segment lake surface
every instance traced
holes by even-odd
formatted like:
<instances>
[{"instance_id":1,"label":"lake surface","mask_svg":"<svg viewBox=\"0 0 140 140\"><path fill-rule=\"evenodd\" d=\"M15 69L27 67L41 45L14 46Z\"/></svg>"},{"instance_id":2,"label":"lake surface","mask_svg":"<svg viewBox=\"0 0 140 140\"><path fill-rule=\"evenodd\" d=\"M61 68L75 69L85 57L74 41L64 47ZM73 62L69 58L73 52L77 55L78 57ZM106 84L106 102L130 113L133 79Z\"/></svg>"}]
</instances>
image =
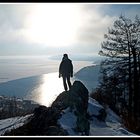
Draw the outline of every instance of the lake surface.
<instances>
[{"instance_id":1,"label":"lake surface","mask_svg":"<svg viewBox=\"0 0 140 140\"><path fill-rule=\"evenodd\" d=\"M0 57L0 95L10 96L14 96L25 99L29 99L43 105L50 106L51 104L60 93L64 91L63 83L62 82L62 78L58 78L58 70L60 62L61 61L55 60L50 60L46 57L42 57ZM79 70L84 67L92 64L92 62L90 61L73 61L74 70L74 74L75 73ZM74 78L71 79L72 82L77 79Z\"/></svg>"},{"instance_id":2,"label":"lake surface","mask_svg":"<svg viewBox=\"0 0 140 140\"><path fill-rule=\"evenodd\" d=\"M0 83L1 83L17 79L40 75L54 72L58 72L59 65L61 60L54 60L48 59L48 56L0 56ZM73 61L74 69L74 73L75 73L79 70L84 67L92 64L92 62L90 61Z\"/></svg>"}]
</instances>

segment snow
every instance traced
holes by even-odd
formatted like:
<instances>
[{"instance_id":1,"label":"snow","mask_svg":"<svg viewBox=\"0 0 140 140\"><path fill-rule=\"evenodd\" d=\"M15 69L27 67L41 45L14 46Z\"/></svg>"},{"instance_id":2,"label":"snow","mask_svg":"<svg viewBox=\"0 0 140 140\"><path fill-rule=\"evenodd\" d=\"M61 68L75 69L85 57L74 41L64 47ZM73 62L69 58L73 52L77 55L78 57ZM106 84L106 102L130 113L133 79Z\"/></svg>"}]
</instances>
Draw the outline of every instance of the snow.
<instances>
[{"instance_id":1,"label":"snow","mask_svg":"<svg viewBox=\"0 0 140 140\"><path fill-rule=\"evenodd\" d=\"M103 109L103 107L95 100L91 98L89 98L88 105L88 110L87 110L90 115L94 115L92 114L97 115L99 114L99 110ZM93 106L94 106L94 107L93 108Z\"/></svg>"},{"instance_id":2,"label":"snow","mask_svg":"<svg viewBox=\"0 0 140 140\"><path fill-rule=\"evenodd\" d=\"M62 128L66 129L64 130L68 130L67 131L71 136L76 135L76 134L73 129L74 128L76 127L76 117L73 111L71 112L70 113L70 108L66 108L68 109L64 110L64 114L62 116L58 121L59 124L61 124Z\"/></svg>"},{"instance_id":3,"label":"snow","mask_svg":"<svg viewBox=\"0 0 140 140\"><path fill-rule=\"evenodd\" d=\"M123 127L121 123L121 118L114 113L109 107L105 108L107 115L105 122L99 120L93 116L91 120L90 121L90 127L89 136L138 136L128 131L124 128ZM72 110L71 112L69 108L67 108L63 113L61 117L58 122L61 126L64 129L68 132L70 136L80 136L80 133L74 131L74 129L76 125L76 117L73 112ZM99 114L99 110L104 108L103 106L99 104L96 100L89 98L88 105L88 113L91 115L97 115Z\"/></svg>"},{"instance_id":4,"label":"snow","mask_svg":"<svg viewBox=\"0 0 140 140\"><path fill-rule=\"evenodd\" d=\"M121 123L121 118L114 113L108 106L106 109L107 115L106 120L107 122L111 122L115 123L118 122L116 123Z\"/></svg>"},{"instance_id":5,"label":"snow","mask_svg":"<svg viewBox=\"0 0 140 140\"><path fill-rule=\"evenodd\" d=\"M105 108L95 100L89 97L88 104L88 113L93 117L89 120L90 122L90 127L89 136L138 136L130 132L122 125L121 118L110 109L111 108L105 107ZM76 121L77 119L74 113L74 110L70 110L70 108L66 108L68 109L63 110L62 115L59 119L58 122L58 124L60 124L62 128L66 130L68 132L69 136L81 136L81 134L75 131L74 132L76 125ZM21 126L27 122L29 117L33 114L29 114L31 115L28 115L20 117L16 117L0 120L0 135L3 135L5 132L15 128L17 128ZM105 122L101 121L100 121L95 117L91 115L97 115L99 114L99 110L104 108L106 110L107 116L105 120Z\"/></svg>"},{"instance_id":6,"label":"snow","mask_svg":"<svg viewBox=\"0 0 140 140\"><path fill-rule=\"evenodd\" d=\"M128 131L122 124L121 118L116 114L108 107L107 106L105 107L100 104L95 100L89 97L88 104L88 113L93 117L89 120L90 122L90 127L89 136L133 136L138 136ZM77 80L78 79L84 83L90 92L94 86L95 89L98 83L99 70L99 66L90 66L82 69L78 72L76 73L74 78ZM77 119L74 113L74 111L71 111L69 107L62 112L62 116L59 118L58 122L64 130L65 128L69 134L69 136L80 136L81 134L79 133L74 131L74 129L76 126L76 121ZM3 135L5 132L14 128L17 128L23 125L28 119L31 115L27 115L22 117L17 117L1 120L0 121L0 135ZM105 122L101 121L98 120L95 116L99 114L99 110L103 109L104 108L107 114L107 116L105 120ZM34 79L35 81L37 80L35 79ZM30 85L29 86L31 89Z\"/></svg>"},{"instance_id":7,"label":"snow","mask_svg":"<svg viewBox=\"0 0 140 140\"><path fill-rule=\"evenodd\" d=\"M23 125L27 122L28 118L32 116L32 114L24 116L21 117L19 115L18 117L14 117L6 119L0 120L0 135L2 135L7 131L11 131L9 130L17 128Z\"/></svg>"}]
</instances>

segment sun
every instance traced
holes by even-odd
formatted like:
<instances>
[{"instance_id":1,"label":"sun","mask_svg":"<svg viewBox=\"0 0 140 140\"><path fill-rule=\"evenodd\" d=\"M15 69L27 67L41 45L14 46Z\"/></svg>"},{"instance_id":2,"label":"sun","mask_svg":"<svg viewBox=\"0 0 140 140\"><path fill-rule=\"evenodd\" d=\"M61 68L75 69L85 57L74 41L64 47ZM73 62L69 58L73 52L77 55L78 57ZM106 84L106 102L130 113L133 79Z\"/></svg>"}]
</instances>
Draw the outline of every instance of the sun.
<instances>
[{"instance_id":1,"label":"sun","mask_svg":"<svg viewBox=\"0 0 140 140\"><path fill-rule=\"evenodd\" d=\"M33 42L44 44L48 46L57 47L61 47L73 44L76 41L82 21L82 16L81 7L78 5L62 3L63 4L58 3L52 4L54 3L42 4L33 5L33 8L32 6L31 11L26 21L26 28L27 26L26 34L28 39Z\"/></svg>"}]
</instances>

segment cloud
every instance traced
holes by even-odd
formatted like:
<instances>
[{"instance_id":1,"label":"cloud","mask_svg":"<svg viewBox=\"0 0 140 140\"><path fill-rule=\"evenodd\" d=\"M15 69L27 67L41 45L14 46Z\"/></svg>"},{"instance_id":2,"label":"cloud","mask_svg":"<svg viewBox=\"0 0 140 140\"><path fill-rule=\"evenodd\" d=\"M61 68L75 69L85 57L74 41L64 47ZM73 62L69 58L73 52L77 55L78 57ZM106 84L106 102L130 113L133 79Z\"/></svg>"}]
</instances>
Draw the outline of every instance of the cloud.
<instances>
[{"instance_id":1,"label":"cloud","mask_svg":"<svg viewBox=\"0 0 140 140\"><path fill-rule=\"evenodd\" d=\"M24 19L25 21L27 14L28 16L29 9L28 5L27 7L21 4L0 4L0 34L1 38L0 36L0 41L3 42L15 43L16 46L16 41L18 42L19 40L23 40L24 36L23 37L24 23Z\"/></svg>"},{"instance_id":2,"label":"cloud","mask_svg":"<svg viewBox=\"0 0 140 140\"><path fill-rule=\"evenodd\" d=\"M82 46L83 46L83 50L85 50L85 52L90 52L92 51L98 53L98 52L101 48L101 43L104 39L104 34L108 32L108 27L109 27L113 26L114 21L122 14L123 14L127 17L132 19L136 16L134 15L139 15L140 17L140 5L134 5L108 4L86 4L88 5L84 5L85 16L87 17L86 21L87 19L86 25L84 25L83 29L82 27L79 33L79 45Z\"/></svg>"},{"instance_id":3,"label":"cloud","mask_svg":"<svg viewBox=\"0 0 140 140\"><path fill-rule=\"evenodd\" d=\"M104 35L107 31L108 27L110 27L113 23L116 18L115 16L104 15L99 12L99 8L100 9L105 5L85 5L84 12L85 10L85 16L88 17L87 20L86 26L85 24L84 26L79 33L79 44L81 44L85 45L90 46L88 50L90 51L91 47L91 46L95 48L97 49L95 50L99 50L100 46L101 41L102 42Z\"/></svg>"},{"instance_id":4,"label":"cloud","mask_svg":"<svg viewBox=\"0 0 140 140\"><path fill-rule=\"evenodd\" d=\"M29 8L31 7L29 5L19 4L0 4L0 21L1 29L3 29L3 28L7 30L11 28L15 29L19 29L24 27L24 20L28 14L30 10Z\"/></svg>"},{"instance_id":5,"label":"cloud","mask_svg":"<svg viewBox=\"0 0 140 140\"><path fill-rule=\"evenodd\" d=\"M27 28L27 20L30 20L29 16L30 14L35 12L31 11L34 9L35 5L31 4L0 4L0 51L1 49L0 55L15 54L13 55L26 54L36 54L34 55L41 54L58 54L67 52L72 53L78 54L82 53L89 54L98 54L98 52L101 48L101 43L104 39L104 35L107 31L109 27L113 25L113 23L120 14L123 13L127 16L131 18L133 18L136 14L140 15L140 4L136 5L132 4L129 5L123 4L77 4L77 7L79 7L81 12L80 15L82 15L79 20L78 25L80 24L77 34L77 38L75 38L74 42L72 45L68 45L64 47L59 48L59 47L54 48L46 44L34 42L28 38L27 33L28 35ZM77 23L71 21L72 25ZM47 13L49 15L51 16L51 13ZM42 30L47 31L43 29L42 27ZM49 29L47 26L47 30ZM37 3L36 6L38 5ZM42 19L44 18L43 16ZM72 21L72 16L71 19ZM60 28L59 31L61 30Z\"/></svg>"}]
</instances>

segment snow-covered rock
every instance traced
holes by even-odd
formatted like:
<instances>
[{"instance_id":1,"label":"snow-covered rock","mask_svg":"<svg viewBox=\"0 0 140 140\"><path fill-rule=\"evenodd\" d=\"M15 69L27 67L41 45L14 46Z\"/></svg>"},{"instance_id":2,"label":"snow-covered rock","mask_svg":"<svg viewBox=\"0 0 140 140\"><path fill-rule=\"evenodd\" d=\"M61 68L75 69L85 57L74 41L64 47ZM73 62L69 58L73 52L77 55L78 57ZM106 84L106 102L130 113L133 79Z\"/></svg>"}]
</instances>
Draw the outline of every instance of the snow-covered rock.
<instances>
[{"instance_id":1,"label":"snow-covered rock","mask_svg":"<svg viewBox=\"0 0 140 140\"><path fill-rule=\"evenodd\" d=\"M91 116L94 115L99 115L99 111L104 108L103 107L103 106L100 105L95 99L89 98L88 105L88 112Z\"/></svg>"},{"instance_id":2,"label":"snow-covered rock","mask_svg":"<svg viewBox=\"0 0 140 140\"><path fill-rule=\"evenodd\" d=\"M31 114L35 108L39 106L40 105L31 100L27 100L15 97L1 96L0 97L0 119L4 119L13 117L18 116L29 114Z\"/></svg>"},{"instance_id":3,"label":"snow-covered rock","mask_svg":"<svg viewBox=\"0 0 140 140\"><path fill-rule=\"evenodd\" d=\"M90 119L90 129L89 136L136 136L136 135L130 132L123 127L121 123L121 118L114 113L110 108L106 108L107 118L106 116L105 122L98 120L96 117L92 116L92 119ZM77 132L74 131L74 130L76 123L76 119L75 114L68 109L66 109L59 120L58 121L58 122L61 126L64 129L68 132L70 136L80 136L81 134ZM88 111L90 115L98 115L99 114L99 110L103 109L104 107L97 102L96 100L89 98L88 103Z\"/></svg>"},{"instance_id":4,"label":"snow-covered rock","mask_svg":"<svg viewBox=\"0 0 140 140\"><path fill-rule=\"evenodd\" d=\"M0 120L0 135L2 135L6 132L11 131L9 130L15 129L19 127L24 125L24 124L28 122L29 117L30 117L33 115L31 114L28 115L20 117L18 116L19 117L14 117L6 119L4 119Z\"/></svg>"},{"instance_id":5,"label":"snow-covered rock","mask_svg":"<svg viewBox=\"0 0 140 140\"><path fill-rule=\"evenodd\" d=\"M123 126L121 123L121 118L113 112L110 108L105 108L107 115L105 122L101 121L100 121L95 117L93 116L91 120L90 118L90 127L89 136L138 136L130 132L125 128ZM66 108L61 114L61 116L58 120L57 122L63 129L67 131L69 136L81 136L81 133L75 131L76 122L77 118L74 112L70 108ZM0 120L0 135L3 135L6 131L10 131L11 129L20 127L21 126L26 123L28 119L31 115L27 115L23 117L17 117ZM104 108L103 106L99 104L96 100L89 98L88 103L88 111L90 115L95 114L93 115L98 115L100 109Z\"/></svg>"},{"instance_id":6,"label":"snow-covered rock","mask_svg":"<svg viewBox=\"0 0 140 140\"><path fill-rule=\"evenodd\" d=\"M70 134L69 135L73 136L74 135L80 135L74 131L74 129L76 126L76 122L77 118L73 111L70 111L70 108L66 108L68 109L64 110L64 114L63 112L62 116L58 121L58 122L61 126L63 129L68 130L66 131Z\"/></svg>"},{"instance_id":7,"label":"snow-covered rock","mask_svg":"<svg viewBox=\"0 0 140 140\"><path fill-rule=\"evenodd\" d=\"M73 84L73 86L70 91L61 93L56 99L53 103L51 107L39 106L41 107L36 108L29 122L27 124L27 121L30 115L29 116L12 118L10 119L0 120L0 135L4 135L5 132L10 130L14 128L18 128L14 130L10 133L17 135L17 134L22 135L44 135L48 136L57 135L79 136L83 135L96 136L136 136L136 135L130 132L122 125L121 118L116 114L109 108L107 106L105 107L100 104L94 99L88 96L88 91L84 85L78 81ZM99 116L101 112L99 111L103 110L106 112L104 120L100 120L98 116ZM82 130L78 131L77 127L81 129ZM86 131L87 127L88 129L88 134ZM84 131L86 133L83 133L83 129ZM24 126L25 127L20 127L20 126Z\"/></svg>"}]
</instances>

